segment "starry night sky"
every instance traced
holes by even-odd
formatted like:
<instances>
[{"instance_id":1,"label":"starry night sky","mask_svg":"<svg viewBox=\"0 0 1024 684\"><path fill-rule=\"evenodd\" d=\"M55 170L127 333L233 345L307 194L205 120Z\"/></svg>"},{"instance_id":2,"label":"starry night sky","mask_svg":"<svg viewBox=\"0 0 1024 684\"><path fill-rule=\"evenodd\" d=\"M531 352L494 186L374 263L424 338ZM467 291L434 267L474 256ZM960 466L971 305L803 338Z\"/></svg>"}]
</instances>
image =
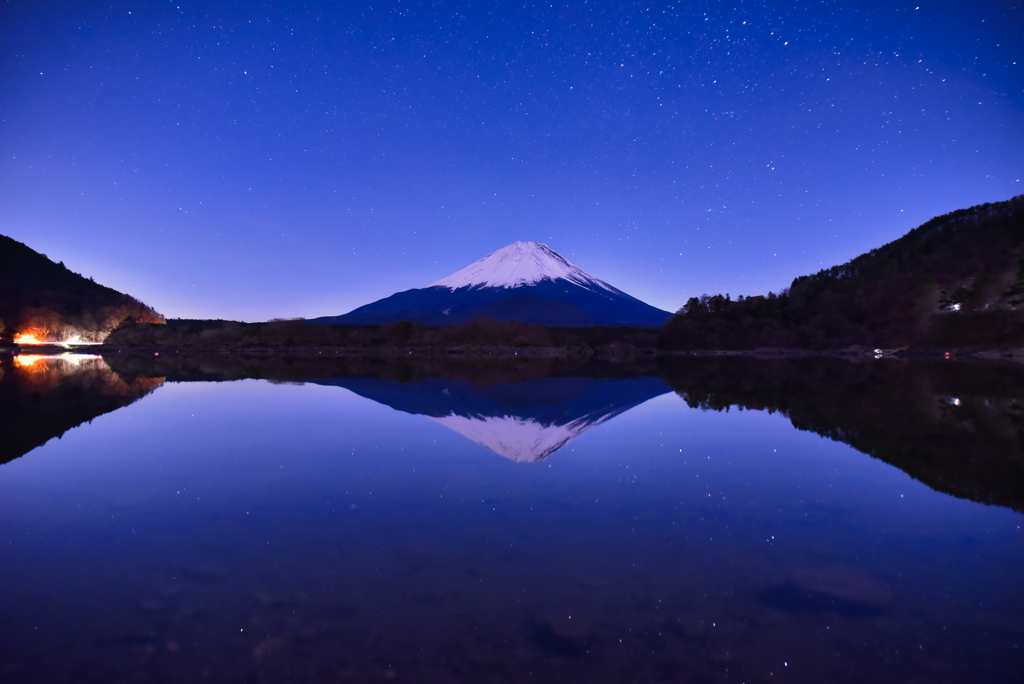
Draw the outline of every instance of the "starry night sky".
<instances>
[{"instance_id":1,"label":"starry night sky","mask_svg":"<svg viewBox=\"0 0 1024 684\"><path fill-rule=\"evenodd\" d=\"M396 291L425 286L515 240L543 241L584 269L653 305L673 311L699 293L757 294L786 287L793 277L835 264L896 238L936 214L1024 193L1024 2L869 2L513 3L69 2L10 0L0 4L0 231L173 317L266 318L339 314Z\"/></svg>"}]
</instances>

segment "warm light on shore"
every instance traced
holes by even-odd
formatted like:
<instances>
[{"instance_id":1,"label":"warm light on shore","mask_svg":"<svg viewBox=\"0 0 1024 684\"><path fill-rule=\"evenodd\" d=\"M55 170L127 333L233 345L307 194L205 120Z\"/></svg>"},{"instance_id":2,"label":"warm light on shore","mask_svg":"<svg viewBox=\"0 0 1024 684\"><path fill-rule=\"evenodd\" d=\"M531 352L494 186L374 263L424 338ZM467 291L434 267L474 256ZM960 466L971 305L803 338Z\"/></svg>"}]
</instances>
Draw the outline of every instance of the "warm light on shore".
<instances>
[{"instance_id":1,"label":"warm light on shore","mask_svg":"<svg viewBox=\"0 0 1024 684\"><path fill-rule=\"evenodd\" d=\"M40 339L37 335L30 333L22 333L14 337L14 343L18 345L50 345L68 348L75 346L100 345L103 342L89 342L83 341L79 335L75 335L62 341L55 341Z\"/></svg>"}]
</instances>

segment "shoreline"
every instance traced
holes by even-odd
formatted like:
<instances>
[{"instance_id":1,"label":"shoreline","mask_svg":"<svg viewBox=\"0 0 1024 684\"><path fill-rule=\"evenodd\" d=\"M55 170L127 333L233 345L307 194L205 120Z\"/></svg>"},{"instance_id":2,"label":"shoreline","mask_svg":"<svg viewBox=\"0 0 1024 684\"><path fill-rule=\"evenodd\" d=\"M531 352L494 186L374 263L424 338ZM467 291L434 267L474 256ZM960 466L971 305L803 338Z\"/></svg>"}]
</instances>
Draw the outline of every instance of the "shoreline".
<instances>
[{"instance_id":1,"label":"shoreline","mask_svg":"<svg viewBox=\"0 0 1024 684\"><path fill-rule=\"evenodd\" d=\"M1024 362L1024 347L1002 348L979 347L943 349L931 348L885 349L872 350L857 348L822 350L771 348L748 350L671 350L633 347L628 345L609 345L595 349L574 347L514 347L506 346L450 347L392 346L380 347L256 346L236 348L216 347L123 346L109 345L65 346L66 345L16 345L0 348L0 354L58 356L68 354L151 356L171 355L218 354L257 357L277 356L314 357L366 357L390 359L407 358L451 358L598 359L672 358L677 357L719 357L778 358L820 357L859 359L894 358L911 360L960 359Z\"/></svg>"}]
</instances>

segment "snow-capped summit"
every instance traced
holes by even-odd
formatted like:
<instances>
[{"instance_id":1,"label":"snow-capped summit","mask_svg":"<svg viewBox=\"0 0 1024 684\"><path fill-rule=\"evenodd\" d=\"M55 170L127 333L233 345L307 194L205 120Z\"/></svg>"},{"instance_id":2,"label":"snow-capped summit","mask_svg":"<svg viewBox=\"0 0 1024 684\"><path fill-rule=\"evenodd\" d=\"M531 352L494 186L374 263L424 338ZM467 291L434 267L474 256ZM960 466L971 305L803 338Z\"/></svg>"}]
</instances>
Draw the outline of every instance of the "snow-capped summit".
<instances>
[{"instance_id":1,"label":"snow-capped summit","mask_svg":"<svg viewBox=\"0 0 1024 684\"><path fill-rule=\"evenodd\" d=\"M465 287L483 287L516 288L535 284L545 280L555 281L561 279L586 287L596 287L618 293L616 289L585 272L543 243L518 241L488 255L474 263L435 283L431 287L444 287L454 290Z\"/></svg>"},{"instance_id":2,"label":"snow-capped summit","mask_svg":"<svg viewBox=\"0 0 1024 684\"><path fill-rule=\"evenodd\" d=\"M582 270L544 244L533 242L516 242L492 253L463 269L427 287L400 292L342 315L313 319L313 323L341 325L372 325L406 320L427 325L459 324L482 316L504 321L515 320L531 324L574 327L597 326L659 327L672 315L634 298Z\"/></svg>"}]
</instances>

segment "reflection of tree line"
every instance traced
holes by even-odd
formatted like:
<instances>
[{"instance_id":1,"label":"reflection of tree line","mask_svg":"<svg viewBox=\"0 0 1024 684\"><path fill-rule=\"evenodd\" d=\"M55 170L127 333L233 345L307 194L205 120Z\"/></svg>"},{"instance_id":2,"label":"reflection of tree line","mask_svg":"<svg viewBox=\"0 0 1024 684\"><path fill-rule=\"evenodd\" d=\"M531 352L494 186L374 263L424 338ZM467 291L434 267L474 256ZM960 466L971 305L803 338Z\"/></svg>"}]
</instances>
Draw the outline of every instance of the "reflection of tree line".
<instances>
[{"instance_id":1,"label":"reflection of tree line","mask_svg":"<svg viewBox=\"0 0 1024 684\"><path fill-rule=\"evenodd\" d=\"M131 404L163 383L163 378L146 377L131 379L114 372L102 359L34 358L30 357L0 358L0 442L0 463L6 463L44 444L54 437L60 437L67 431L96 417Z\"/></svg>"},{"instance_id":2,"label":"reflection of tree line","mask_svg":"<svg viewBox=\"0 0 1024 684\"><path fill-rule=\"evenodd\" d=\"M844 443L895 466L934 489L964 498L1024 510L1024 368L985 363L913 363L890 359L855 362L830 358L762 359L747 357L683 357L620 363L565 359L476 359L422 358L403 360L349 357L326 359L305 356L181 355L153 357L112 355L103 360L25 369L0 359L0 428L5 437L0 446L0 462L10 461L75 426L140 399L165 381L224 381L255 378L276 382L298 382L346 377L374 378L386 383L405 383L430 376L457 379L482 386L558 377L647 377L660 375L690 406L707 410L747 409L783 412L795 426Z\"/></svg>"},{"instance_id":3,"label":"reflection of tree line","mask_svg":"<svg viewBox=\"0 0 1024 684\"><path fill-rule=\"evenodd\" d=\"M891 359L853 363L838 359L767 360L746 358L718 359L704 357L677 362L665 378L690 407L719 411L734 408L783 412L794 426L844 443L895 466L934 489L962 498L1024 510L1024 369L984 363L909 363Z\"/></svg>"}]
</instances>

